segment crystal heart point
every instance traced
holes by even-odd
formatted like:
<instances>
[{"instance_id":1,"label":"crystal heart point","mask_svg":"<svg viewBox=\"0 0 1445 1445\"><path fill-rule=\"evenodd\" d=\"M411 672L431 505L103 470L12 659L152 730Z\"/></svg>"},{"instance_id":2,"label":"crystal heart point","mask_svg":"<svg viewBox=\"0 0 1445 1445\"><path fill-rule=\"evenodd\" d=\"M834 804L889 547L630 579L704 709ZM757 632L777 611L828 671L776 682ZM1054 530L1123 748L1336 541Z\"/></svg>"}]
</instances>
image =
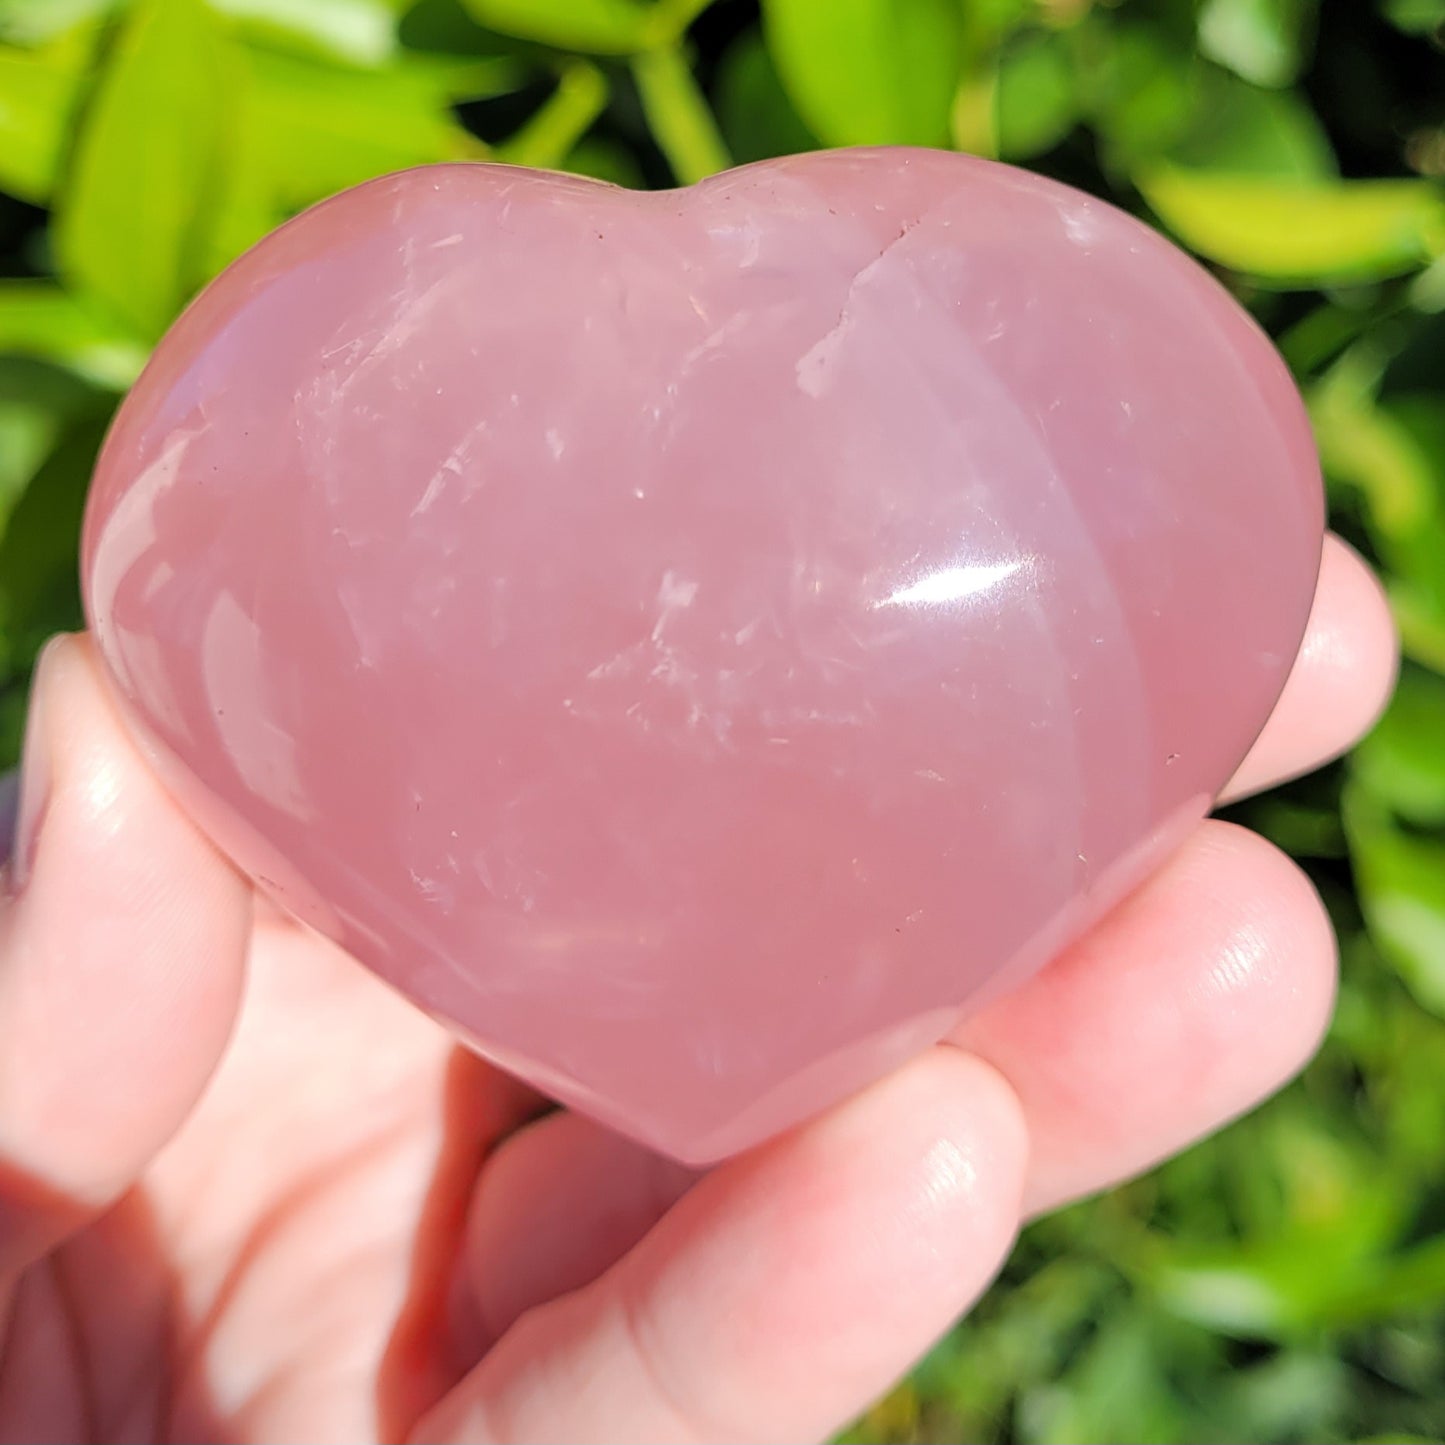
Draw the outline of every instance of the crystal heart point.
<instances>
[{"instance_id":1,"label":"crystal heart point","mask_svg":"<svg viewBox=\"0 0 1445 1445\"><path fill-rule=\"evenodd\" d=\"M128 717L187 808L259 885L489 1055L556 1095L680 1158L713 1159L787 1126L936 1039L959 1013L1021 978L1142 878L1205 812L1271 710L1302 637L1319 556L1323 503L1306 419L1286 371L1264 337L1214 280L1136 221L1059 185L958 155L882 150L825 154L753 166L682 192L640 196L586 181L489 166L438 167L373 182L305 214L254 249L199 298L163 343L112 429L93 487L83 553L88 615Z\"/></svg>"}]
</instances>

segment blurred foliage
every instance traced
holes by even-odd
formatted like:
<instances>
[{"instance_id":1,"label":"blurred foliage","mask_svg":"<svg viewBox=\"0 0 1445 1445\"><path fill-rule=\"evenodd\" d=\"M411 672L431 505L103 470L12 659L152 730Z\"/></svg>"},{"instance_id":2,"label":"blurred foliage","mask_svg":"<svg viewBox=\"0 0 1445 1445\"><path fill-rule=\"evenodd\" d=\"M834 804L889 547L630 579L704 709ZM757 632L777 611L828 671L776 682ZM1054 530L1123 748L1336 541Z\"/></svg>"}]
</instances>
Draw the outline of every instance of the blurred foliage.
<instances>
[{"instance_id":1,"label":"blurred foliage","mask_svg":"<svg viewBox=\"0 0 1445 1445\"><path fill-rule=\"evenodd\" d=\"M862 1441L1397 1441L1445 1439L1445 285L1445 0L762 0L343 0L0 0L0 754L13 758L35 648L53 630L77 625L75 538L88 473L109 415L157 337L197 287L265 230L336 189L402 165L475 157L568 168L640 186L690 181L730 163L822 145L902 141L954 146L1033 166L1145 215L1209 263L1276 338L1310 401L1339 529L1383 568L1409 654L1399 694L1383 724L1351 760L1235 811L1300 857L1324 892L1343 937L1343 992L1331 1039L1303 1080L1266 1108L1140 1182L1029 1230L1001 1285L850 1438Z\"/></svg>"}]
</instances>

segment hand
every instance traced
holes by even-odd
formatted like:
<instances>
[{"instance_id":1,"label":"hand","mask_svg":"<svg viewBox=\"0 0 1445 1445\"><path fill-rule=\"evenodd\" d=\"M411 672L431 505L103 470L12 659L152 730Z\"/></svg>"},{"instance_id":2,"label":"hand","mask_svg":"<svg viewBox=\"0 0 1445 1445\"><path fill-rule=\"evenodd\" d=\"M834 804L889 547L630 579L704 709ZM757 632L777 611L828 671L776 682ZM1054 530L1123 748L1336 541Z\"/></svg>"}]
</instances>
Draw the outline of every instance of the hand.
<instances>
[{"instance_id":1,"label":"hand","mask_svg":"<svg viewBox=\"0 0 1445 1445\"><path fill-rule=\"evenodd\" d=\"M1254 835L1213 820L1143 889L1029 985L902 1070L813 1124L697 1179L565 1111L539 1116L540 1100L455 1047L446 1034L329 946L265 909L173 805L116 728L85 641L65 638L48 649L37 678L12 891L0 922L0 1303L9 1315L0 1367L0 1441L196 1442L821 1439L884 1390L987 1285L1023 1219L1141 1170L1257 1102L1303 1064L1324 1029L1333 996L1333 943L1320 903L1293 864ZM1307 644L1279 708L1231 790L1236 795L1317 765L1355 740L1380 708L1394 671L1393 633L1378 589L1351 552L1330 543Z\"/></svg>"}]
</instances>

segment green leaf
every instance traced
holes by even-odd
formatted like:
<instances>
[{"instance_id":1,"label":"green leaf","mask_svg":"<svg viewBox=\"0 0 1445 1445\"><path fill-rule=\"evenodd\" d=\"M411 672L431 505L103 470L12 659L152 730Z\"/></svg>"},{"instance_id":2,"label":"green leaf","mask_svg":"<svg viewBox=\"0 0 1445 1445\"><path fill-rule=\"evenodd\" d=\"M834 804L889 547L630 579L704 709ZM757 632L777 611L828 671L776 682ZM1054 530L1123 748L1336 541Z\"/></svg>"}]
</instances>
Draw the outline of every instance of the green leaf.
<instances>
[{"instance_id":1,"label":"green leaf","mask_svg":"<svg viewBox=\"0 0 1445 1445\"><path fill-rule=\"evenodd\" d=\"M1440 1445L1434 1437L1391 1430L1382 1434L1370 1434L1359 1439L1354 1445Z\"/></svg>"},{"instance_id":2,"label":"green leaf","mask_svg":"<svg viewBox=\"0 0 1445 1445\"><path fill-rule=\"evenodd\" d=\"M1056 1387L1029 1392L1020 1421L1025 1439L1059 1442L1118 1440L1172 1440L1175 1409L1173 1394L1161 1365L1163 1345L1157 1321L1142 1311L1113 1313L1097 1328Z\"/></svg>"},{"instance_id":3,"label":"green leaf","mask_svg":"<svg viewBox=\"0 0 1445 1445\"><path fill-rule=\"evenodd\" d=\"M1445 899L1438 885L1439 870L1445 867L1445 848L1396 834L1388 844L1381 836L1359 839L1355 855L1361 891L1361 905L1374 940L1420 1006L1445 1019Z\"/></svg>"},{"instance_id":4,"label":"green leaf","mask_svg":"<svg viewBox=\"0 0 1445 1445\"><path fill-rule=\"evenodd\" d=\"M731 166L731 159L711 111L681 50L675 46L650 50L636 57L631 67L649 127L679 183L690 184Z\"/></svg>"},{"instance_id":5,"label":"green leaf","mask_svg":"<svg viewBox=\"0 0 1445 1445\"><path fill-rule=\"evenodd\" d=\"M763 0L766 41L783 84L805 122L827 144L946 144L950 131L950 114L962 72L967 31L964 7L955 0L915 0L903 6L891 0Z\"/></svg>"},{"instance_id":6,"label":"green leaf","mask_svg":"<svg viewBox=\"0 0 1445 1445\"><path fill-rule=\"evenodd\" d=\"M43 44L87 23L104 19L119 7L123 0L0 0L0 40L22 45L38 45Z\"/></svg>"},{"instance_id":7,"label":"green leaf","mask_svg":"<svg viewBox=\"0 0 1445 1445\"><path fill-rule=\"evenodd\" d=\"M464 0L465 7L480 24L503 34L564 49L599 54L627 55L643 49L655 40L656 17L653 7L636 0Z\"/></svg>"},{"instance_id":8,"label":"green leaf","mask_svg":"<svg viewBox=\"0 0 1445 1445\"><path fill-rule=\"evenodd\" d=\"M1164 30L1139 24L1106 29L1100 24L1085 24L1072 45L1080 100L1098 131L1104 158L1111 169L1135 175L1161 163L1180 169L1243 175L1255 174L1312 179L1334 175L1336 164L1326 131L1301 92L1263 90L1197 58Z\"/></svg>"},{"instance_id":9,"label":"green leaf","mask_svg":"<svg viewBox=\"0 0 1445 1445\"><path fill-rule=\"evenodd\" d=\"M1445 256L1435 261L1411 281L1408 298L1410 306L1415 310L1424 314L1437 315L1445 312Z\"/></svg>"},{"instance_id":10,"label":"green leaf","mask_svg":"<svg viewBox=\"0 0 1445 1445\"><path fill-rule=\"evenodd\" d=\"M0 539L0 646L9 659L29 655L47 637L60 630L74 628L82 623L77 576L77 540L89 481L107 423L103 415L74 424L32 478L13 509Z\"/></svg>"},{"instance_id":11,"label":"green leaf","mask_svg":"<svg viewBox=\"0 0 1445 1445\"><path fill-rule=\"evenodd\" d=\"M424 57L415 57L375 73L343 71L290 55L257 53L252 59L254 103L241 112L244 146L253 148L254 164L264 172L277 204L285 211L296 210L347 187L383 173L425 163L476 157L483 149L454 119L449 109L456 68L436 68ZM491 73L496 62L483 60L465 63Z\"/></svg>"},{"instance_id":12,"label":"green leaf","mask_svg":"<svg viewBox=\"0 0 1445 1445\"><path fill-rule=\"evenodd\" d=\"M0 355L0 535L17 500L37 470L72 426L103 411L108 400L91 385L69 371L36 359ZM4 669L4 658L0 655L0 677Z\"/></svg>"},{"instance_id":13,"label":"green leaf","mask_svg":"<svg viewBox=\"0 0 1445 1445\"><path fill-rule=\"evenodd\" d=\"M32 52L0 46L0 188L36 205L46 204L55 185L76 111L83 94L91 58L91 38L76 33Z\"/></svg>"},{"instance_id":14,"label":"green leaf","mask_svg":"<svg viewBox=\"0 0 1445 1445\"><path fill-rule=\"evenodd\" d=\"M584 61L574 61L563 70L555 90L542 107L498 151L499 158L514 164L556 169L575 148L606 105L609 91L606 78L596 66Z\"/></svg>"},{"instance_id":15,"label":"green leaf","mask_svg":"<svg viewBox=\"0 0 1445 1445\"><path fill-rule=\"evenodd\" d=\"M422 164L479 157L485 148L454 119L452 102L505 91L521 83L521 71L510 58L452 57L402 53L381 69L365 72L339 68L293 53L258 51L250 57L250 85L232 96L229 115L232 132L225 191L202 257L207 278L286 216L340 190L383 173Z\"/></svg>"},{"instance_id":16,"label":"green leaf","mask_svg":"<svg viewBox=\"0 0 1445 1445\"><path fill-rule=\"evenodd\" d=\"M748 162L818 149L820 143L796 112L782 85L759 30L750 28L726 51L720 63L716 85L716 106L719 123L730 151L738 162Z\"/></svg>"},{"instance_id":17,"label":"green leaf","mask_svg":"<svg viewBox=\"0 0 1445 1445\"><path fill-rule=\"evenodd\" d=\"M0 531L16 499L40 462L53 445L55 434L54 420L43 409L0 397Z\"/></svg>"},{"instance_id":18,"label":"green leaf","mask_svg":"<svg viewBox=\"0 0 1445 1445\"><path fill-rule=\"evenodd\" d=\"M149 338L163 331L202 278L207 231L228 169L227 114L244 73L230 41L201 0L140 0L118 38L81 131L73 172L58 209L55 240L61 268L74 285L102 302Z\"/></svg>"},{"instance_id":19,"label":"green leaf","mask_svg":"<svg viewBox=\"0 0 1445 1445\"><path fill-rule=\"evenodd\" d=\"M32 357L56 363L102 386L121 390L133 383L146 359L146 349L135 338L54 284L42 281L0 280L0 353Z\"/></svg>"},{"instance_id":20,"label":"green leaf","mask_svg":"<svg viewBox=\"0 0 1445 1445\"><path fill-rule=\"evenodd\" d=\"M397 6L392 0L210 0L216 8L238 21L238 30L244 37L294 48L309 56L366 67L379 66L392 56L396 48Z\"/></svg>"},{"instance_id":21,"label":"green leaf","mask_svg":"<svg viewBox=\"0 0 1445 1445\"><path fill-rule=\"evenodd\" d=\"M1192 53L1162 27L1091 14L1078 29L1076 78L1081 105L1098 133L1102 156L1110 170L1125 173L1145 161L1163 156L1186 135L1197 115L1200 66Z\"/></svg>"},{"instance_id":22,"label":"green leaf","mask_svg":"<svg viewBox=\"0 0 1445 1445\"><path fill-rule=\"evenodd\" d=\"M1290 1131L1288 1156L1277 1150L1276 1165L1282 1172L1288 1212L1278 1224L1235 1246L1201 1242L1165 1250L1144 1270L1144 1280L1166 1308L1179 1317L1236 1337L1288 1340L1338 1319L1350 1302L1379 1283L1389 1264L1391 1250L1402 1229L1407 1207L1388 1179L1365 1167L1370 1158L1347 1138L1333 1138L1318 1127Z\"/></svg>"},{"instance_id":23,"label":"green leaf","mask_svg":"<svg viewBox=\"0 0 1445 1445\"><path fill-rule=\"evenodd\" d=\"M1445 23L1445 0L1386 0L1383 8L1386 18L1398 28L1412 34L1430 34Z\"/></svg>"},{"instance_id":24,"label":"green leaf","mask_svg":"<svg viewBox=\"0 0 1445 1445\"><path fill-rule=\"evenodd\" d=\"M1321 806L1295 802L1284 792L1272 792L1244 803L1240 821L1298 859L1342 857L1346 851L1338 816L1334 806Z\"/></svg>"},{"instance_id":25,"label":"green leaf","mask_svg":"<svg viewBox=\"0 0 1445 1445\"><path fill-rule=\"evenodd\" d=\"M1424 594L1410 583L1387 578L1387 589L1391 607L1400 636L1403 655L1439 672L1445 673L1445 620L1435 598Z\"/></svg>"},{"instance_id":26,"label":"green leaf","mask_svg":"<svg viewBox=\"0 0 1445 1445\"><path fill-rule=\"evenodd\" d=\"M1021 160L1048 152L1067 136L1079 118L1079 105L1066 36L1041 31L1024 37L1005 49L999 61L995 97L998 154L1004 159Z\"/></svg>"},{"instance_id":27,"label":"green leaf","mask_svg":"<svg viewBox=\"0 0 1445 1445\"><path fill-rule=\"evenodd\" d=\"M1294 82L1308 58L1315 15L1315 0L1206 0L1199 14L1198 29L1200 52L1254 84L1279 87Z\"/></svg>"},{"instance_id":28,"label":"green leaf","mask_svg":"<svg viewBox=\"0 0 1445 1445\"><path fill-rule=\"evenodd\" d=\"M1437 187L1423 181L1299 182L1254 176L1188 170L1157 164L1141 171L1135 179L1149 204L1174 234L1200 255L1257 279L1284 285L1315 286L1372 280L1411 272L1445 249L1445 204Z\"/></svg>"},{"instance_id":29,"label":"green leaf","mask_svg":"<svg viewBox=\"0 0 1445 1445\"><path fill-rule=\"evenodd\" d=\"M1356 308L1347 308L1335 302L1325 302L1308 313L1297 322L1275 338L1275 342L1290 368L1296 375L1303 376L1313 373L1332 360L1368 327L1372 317Z\"/></svg>"},{"instance_id":30,"label":"green leaf","mask_svg":"<svg viewBox=\"0 0 1445 1445\"><path fill-rule=\"evenodd\" d=\"M198 282L207 281L288 217L280 201L271 162L260 140L255 120L259 100L254 84L237 85L232 95L228 113L229 130L224 185L218 189L216 205L201 236L194 260Z\"/></svg>"},{"instance_id":31,"label":"green leaf","mask_svg":"<svg viewBox=\"0 0 1445 1445\"><path fill-rule=\"evenodd\" d=\"M365 82L400 78L399 83L428 91L435 106L448 108L451 104L497 97L520 89L531 79L527 68L513 56L444 56L409 53L404 55L385 74L363 77Z\"/></svg>"},{"instance_id":32,"label":"green leaf","mask_svg":"<svg viewBox=\"0 0 1445 1445\"><path fill-rule=\"evenodd\" d=\"M1346 1362L1324 1350L1303 1349L1277 1353L1257 1364L1232 1371L1211 1405L1218 1424L1202 1438L1221 1439L1237 1434L1243 1440L1282 1440L1317 1439L1328 1432L1328 1423L1344 1402L1350 1399L1352 1372Z\"/></svg>"},{"instance_id":33,"label":"green leaf","mask_svg":"<svg viewBox=\"0 0 1445 1445\"><path fill-rule=\"evenodd\" d=\"M1364 500L1364 523L1385 566L1387 585L1406 653L1426 665L1445 672L1445 402L1429 392L1379 402L1374 397L1381 367L1368 339L1353 346L1310 393L1311 413L1325 471L1334 488L1349 487Z\"/></svg>"},{"instance_id":34,"label":"green leaf","mask_svg":"<svg viewBox=\"0 0 1445 1445\"><path fill-rule=\"evenodd\" d=\"M1332 480L1343 481L1359 489L1366 501L1372 536L1385 546L1406 540L1428 526L1439 506L1432 458L1400 418L1381 406L1376 397L1382 364L1368 339L1351 348L1309 393L1310 411L1325 470Z\"/></svg>"},{"instance_id":35,"label":"green leaf","mask_svg":"<svg viewBox=\"0 0 1445 1445\"><path fill-rule=\"evenodd\" d=\"M1375 800L1399 816L1421 826L1445 826L1445 678L1418 667L1405 668L1391 704L1372 734L1359 745L1350 762L1355 781Z\"/></svg>"},{"instance_id":36,"label":"green leaf","mask_svg":"<svg viewBox=\"0 0 1445 1445\"><path fill-rule=\"evenodd\" d=\"M37 467L54 445L57 429L56 419L43 408L0 396L0 532L15 502Z\"/></svg>"},{"instance_id":37,"label":"green leaf","mask_svg":"<svg viewBox=\"0 0 1445 1445\"><path fill-rule=\"evenodd\" d=\"M1390 818L1378 800L1353 784L1345 793L1344 817L1353 857L1360 903L1373 940L1421 1006L1445 1019L1445 842L1404 832Z\"/></svg>"},{"instance_id":38,"label":"green leaf","mask_svg":"<svg viewBox=\"0 0 1445 1445\"><path fill-rule=\"evenodd\" d=\"M463 0L411 0L398 25L398 37L402 46L416 52L465 57L514 55L519 48L515 40L485 29L474 20L464 7Z\"/></svg>"},{"instance_id":39,"label":"green leaf","mask_svg":"<svg viewBox=\"0 0 1445 1445\"><path fill-rule=\"evenodd\" d=\"M1167 162L1182 169L1242 175L1265 175L1298 180L1318 180L1334 177L1337 167L1333 149L1322 125L1303 97L1295 92L1262 90L1212 68L1198 78L1194 113L1186 131L1168 151Z\"/></svg>"}]
</instances>

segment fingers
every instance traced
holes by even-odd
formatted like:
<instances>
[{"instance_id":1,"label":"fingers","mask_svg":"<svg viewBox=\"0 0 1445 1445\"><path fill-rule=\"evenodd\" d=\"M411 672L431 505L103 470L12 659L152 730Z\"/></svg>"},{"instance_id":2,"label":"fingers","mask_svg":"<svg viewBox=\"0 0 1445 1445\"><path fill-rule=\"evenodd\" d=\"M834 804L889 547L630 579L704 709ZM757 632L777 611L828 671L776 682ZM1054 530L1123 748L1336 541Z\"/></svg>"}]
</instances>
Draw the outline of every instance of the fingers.
<instances>
[{"instance_id":1,"label":"fingers","mask_svg":"<svg viewBox=\"0 0 1445 1445\"><path fill-rule=\"evenodd\" d=\"M905 1366L912 1354L871 1345L852 1355L854 1395L831 1370L829 1319L807 1318L798 1336L818 1340L824 1361L817 1374L769 1317L765 1293L749 1298L750 1270L729 1267L727 1249L767 1260L785 1283L816 1269L821 1309L847 1298L835 1285L840 1259L879 1238L871 1219L852 1218L835 1254L750 1253L749 1224L727 1219L738 1192L746 1208L750 1170L786 1169L794 1139L716 1171L666 1214L691 1177L578 1118L558 1114L512 1140L473 1209L468 1255L487 1340L521 1321L464 1384L417 1432L418 1441L586 1437L581 1426L636 1438L747 1438L754 1423L727 1413L729 1402L773 1396L791 1400L804 1427L769 1420L773 1435L821 1434ZM1046 1209L1145 1168L1269 1095L1307 1060L1324 1030L1334 995L1334 943L1327 919L1308 881L1282 854L1243 830L1212 822L1156 878L1031 984L958 1030L959 1069L990 1063L1007 1080L1021 1109L1031 1152L1021 1186L1024 1208ZM1377 717L1393 681L1396 653L1393 628L1380 589L1353 551L1329 539L1308 636L1278 709L1225 796L1233 798L1318 765L1348 747ZM914 1350L986 1280L989 1230L971 1233L964 1208L955 1214L968 1241L961 1264L940 1252L934 1294L905 1291L893 1336ZM892 1166L879 1157L876 1127L855 1139L864 1177L828 1193L827 1219L856 1195L860 1214L887 1196ZM706 1281L717 1270L721 1304L762 1327L741 1344L706 1310L700 1329L688 1327L686 1272ZM842 1120L949 1055L936 1053L837 1112ZM798 1363L786 1381L768 1378L768 1350ZM633 1389L652 1410L642 1431L629 1411ZM716 1356L732 1368L710 1375L694 1362ZM720 1240L712 1252L697 1236L706 1227ZM888 1197L880 1217L898 1218L896 1197ZM993 1117L1012 1115L1006 1091ZM854 1300L872 1296L850 1277ZM792 1389L812 1376L817 1392Z\"/></svg>"},{"instance_id":2,"label":"fingers","mask_svg":"<svg viewBox=\"0 0 1445 1445\"><path fill-rule=\"evenodd\" d=\"M1393 688L1398 656L1394 626L1382 588L1358 554L1337 537L1328 536L1325 543L1315 603L1301 650L1277 707L1247 758L1221 797L1228 802L1317 768L1346 750L1368 731L1383 709Z\"/></svg>"},{"instance_id":3,"label":"fingers","mask_svg":"<svg viewBox=\"0 0 1445 1445\"><path fill-rule=\"evenodd\" d=\"M955 1041L998 1069L1021 1098L1032 1145L1026 1207L1041 1211L1139 1172L1243 1112L1286 1082L1311 1056L1328 1022L1334 994L1336 948L1327 915L1308 880L1288 858L1256 835L1232 825L1209 821L1161 873L1035 979L956 1031Z\"/></svg>"},{"instance_id":4,"label":"fingers","mask_svg":"<svg viewBox=\"0 0 1445 1445\"><path fill-rule=\"evenodd\" d=\"M1225 823L1209 822L1160 874L1031 982L957 1030L952 1041L995 1067L1018 1091L1031 1142L1025 1206L1039 1212L1131 1176L1204 1135L1274 1091L1309 1059L1326 1025L1334 994L1334 941L1327 918L1309 882L1289 859L1254 834ZM692 1175L582 1119L557 1113L513 1137L494 1160L473 1205L467 1256L470 1286L485 1328L473 1345L477 1354L528 1309L591 1281L627 1251L689 1186Z\"/></svg>"},{"instance_id":5,"label":"fingers","mask_svg":"<svg viewBox=\"0 0 1445 1445\"><path fill-rule=\"evenodd\" d=\"M123 734L102 689L89 646L77 637L52 642L37 668L26 747L17 853L11 860L10 895L0 915L0 1276L12 1275L123 1190L187 1115L219 1058L237 1009L250 914L248 888L179 812Z\"/></svg>"},{"instance_id":6,"label":"fingers","mask_svg":"<svg viewBox=\"0 0 1445 1445\"><path fill-rule=\"evenodd\" d=\"M715 1170L695 1186L626 1257L593 1285L527 1314L413 1434L415 1442L821 1439L865 1405L918 1356L994 1275L1014 1235L1025 1166L1025 1137L1014 1097L991 1070L956 1050L941 1047L806 1128Z\"/></svg>"},{"instance_id":7,"label":"fingers","mask_svg":"<svg viewBox=\"0 0 1445 1445\"><path fill-rule=\"evenodd\" d=\"M590 1283L633 1247L698 1177L697 1172L665 1159L583 1117L565 1111L552 1113L512 1135L489 1160L469 1210L462 1283L470 1308L468 1354L475 1360L530 1308Z\"/></svg>"}]
</instances>

